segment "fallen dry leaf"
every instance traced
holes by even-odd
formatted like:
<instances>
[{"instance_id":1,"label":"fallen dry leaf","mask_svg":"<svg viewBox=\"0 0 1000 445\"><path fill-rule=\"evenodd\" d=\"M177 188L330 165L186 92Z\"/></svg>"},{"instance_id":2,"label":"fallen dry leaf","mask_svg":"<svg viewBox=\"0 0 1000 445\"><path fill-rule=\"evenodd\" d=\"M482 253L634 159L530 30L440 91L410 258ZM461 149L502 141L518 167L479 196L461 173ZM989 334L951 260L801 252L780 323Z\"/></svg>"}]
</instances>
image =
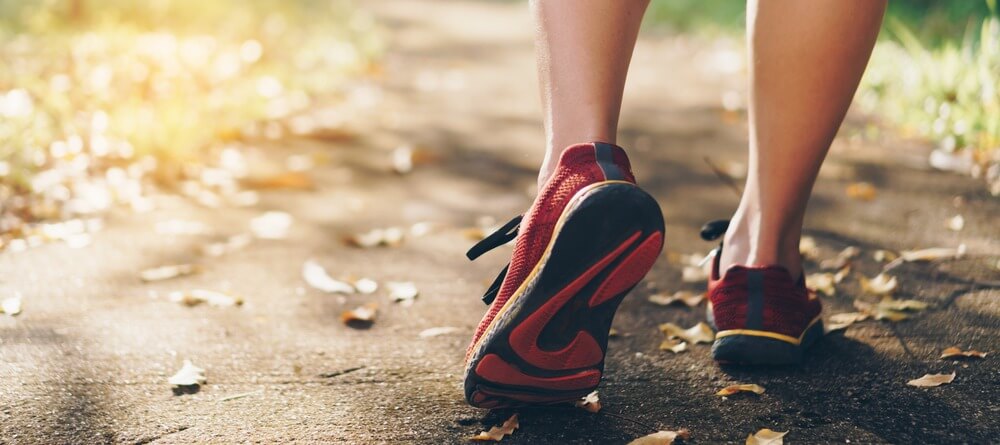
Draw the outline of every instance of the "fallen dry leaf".
<instances>
[{"instance_id":1,"label":"fallen dry leaf","mask_svg":"<svg viewBox=\"0 0 1000 445\"><path fill-rule=\"evenodd\" d=\"M187 306L196 306L205 303L211 306L222 307L238 306L243 304L243 298L219 292L199 289L188 291L176 291L172 292L168 295L168 299L173 302L180 303Z\"/></svg>"},{"instance_id":2,"label":"fallen dry leaf","mask_svg":"<svg viewBox=\"0 0 1000 445\"><path fill-rule=\"evenodd\" d=\"M412 305L419 292L414 283L410 282L387 282L386 286L389 291L389 295L392 300L405 306Z\"/></svg>"},{"instance_id":3,"label":"fallen dry leaf","mask_svg":"<svg viewBox=\"0 0 1000 445\"><path fill-rule=\"evenodd\" d=\"M809 259L814 260L818 259L820 252L817 244L814 237L808 236L804 236L800 238L799 249L801 255L805 258Z\"/></svg>"},{"instance_id":4,"label":"fallen dry leaf","mask_svg":"<svg viewBox=\"0 0 1000 445\"><path fill-rule=\"evenodd\" d=\"M681 340L677 338L665 338L661 343L659 347L660 350L668 350L676 354L683 352L687 350L687 342Z\"/></svg>"},{"instance_id":5,"label":"fallen dry leaf","mask_svg":"<svg viewBox=\"0 0 1000 445\"><path fill-rule=\"evenodd\" d=\"M728 386L718 391L715 395L724 397L733 395L742 392L751 392L759 395L765 393L765 388L756 384L737 384Z\"/></svg>"},{"instance_id":6,"label":"fallen dry leaf","mask_svg":"<svg viewBox=\"0 0 1000 445\"><path fill-rule=\"evenodd\" d=\"M916 300L906 299L908 300L900 300L889 298L883 298L878 305L879 306L889 310L898 311L918 311L926 309L929 305L927 303Z\"/></svg>"},{"instance_id":7,"label":"fallen dry leaf","mask_svg":"<svg viewBox=\"0 0 1000 445\"><path fill-rule=\"evenodd\" d=\"M778 432L765 428L758 431L757 433L749 435L746 440L746 445L783 445L783 437L789 432Z\"/></svg>"},{"instance_id":8,"label":"fallen dry leaf","mask_svg":"<svg viewBox=\"0 0 1000 445\"><path fill-rule=\"evenodd\" d=\"M366 278L362 278L353 282L353 286L358 293L365 294L371 294L375 292L378 288L378 283L372 279Z\"/></svg>"},{"instance_id":9,"label":"fallen dry leaf","mask_svg":"<svg viewBox=\"0 0 1000 445\"><path fill-rule=\"evenodd\" d=\"M902 251L899 258L906 262L928 261L959 258L964 255L967 249L964 243L955 248L931 248L918 250Z\"/></svg>"},{"instance_id":10,"label":"fallen dry leaf","mask_svg":"<svg viewBox=\"0 0 1000 445\"><path fill-rule=\"evenodd\" d=\"M377 312L378 304L373 302L364 305L351 310L346 311L341 314L341 321L345 324L351 326L368 326L374 323L375 317Z\"/></svg>"},{"instance_id":11,"label":"fallen dry leaf","mask_svg":"<svg viewBox=\"0 0 1000 445\"><path fill-rule=\"evenodd\" d=\"M827 296L834 296L836 292L835 283L835 278L834 274L828 273L815 273L807 275L806 282L809 288L813 289Z\"/></svg>"},{"instance_id":12,"label":"fallen dry leaf","mask_svg":"<svg viewBox=\"0 0 1000 445\"><path fill-rule=\"evenodd\" d=\"M196 273L198 269L197 265L187 264L179 264L175 265L168 265L146 269L140 272L140 277L142 281L147 282L161 281L182 276L190 275Z\"/></svg>"},{"instance_id":13,"label":"fallen dry leaf","mask_svg":"<svg viewBox=\"0 0 1000 445\"><path fill-rule=\"evenodd\" d=\"M479 441L501 441L504 437L513 433L519 426L517 415L515 413L500 426L495 426L486 431L481 432L477 435L470 438L470 440Z\"/></svg>"},{"instance_id":14,"label":"fallen dry leaf","mask_svg":"<svg viewBox=\"0 0 1000 445\"><path fill-rule=\"evenodd\" d=\"M907 384L911 386L920 387L935 387L952 382L956 376L955 371L950 374L927 374L922 377L908 381Z\"/></svg>"},{"instance_id":15,"label":"fallen dry leaf","mask_svg":"<svg viewBox=\"0 0 1000 445\"><path fill-rule=\"evenodd\" d=\"M638 438L628 443L627 445L671 445L679 438L685 440L690 437L690 432L686 429L681 429L677 431L669 431L663 430L644 436Z\"/></svg>"},{"instance_id":16,"label":"fallen dry leaf","mask_svg":"<svg viewBox=\"0 0 1000 445\"><path fill-rule=\"evenodd\" d=\"M670 295L659 293L652 295L648 298L649 301L657 305L666 306L676 303L682 303L690 307L697 307L704 299L704 293L696 293L681 290Z\"/></svg>"},{"instance_id":17,"label":"fallen dry leaf","mask_svg":"<svg viewBox=\"0 0 1000 445\"><path fill-rule=\"evenodd\" d=\"M704 322L700 322L689 329L684 329L672 323L659 324L659 330L670 338L680 338L692 344L705 343L711 343L715 337L713 330Z\"/></svg>"},{"instance_id":18,"label":"fallen dry leaf","mask_svg":"<svg viewBox=\"0 0 1000 445\"><path fill-rule=\"evenodd\" d=\"M894 322L902 321L908 319L912 312L924 310L929 306L926 303L914 300L898 300L886 297L876 304L855 300L854 306L862 312L867 314L878 320L886 320Z\"/></svg>"},{"instance_id":19,"label":"fallen dry leaf","mask_svg":"<svg viewBox=\"0 0 1000 445\"><path fill-rule=\"evenodd\" d=\"M369 248L382 246L395 247L401 245L404 239L404 230L398 227L391 227L389 228L383 228L373 229L367 232L347 236L342 240L349 246L361 248Z\"/></svg>"},{"instance_id":20,"label":"fallen dry leaf","mask_svg":"<svg viewBox=\"0 0 1000 445\"><path fill-rule=\"evenodd\" d=\"M957 358L985 358L988 354L985 352L978 351L974 350L964 351L957 347L950 347L943 350L940 359Z\"/></svg>"},{"instance_id":21,"label":"fallen dry leaf","mask_svg":"<svg viewBox=\"0 0 1000 445\"><path fill-rule=\"evenodd\" d=\"M828 322L825 326L827 333L833 332L839 330L845 329L849 326L857 322L864 321L870 317L869 313L857 312L852 312L848 313L843 313L835 314L830 316Z\"/></svg>"},{"instance_id":22,"label":"fallen dry leaf","mask_svg":"<svg viewBox=\"0 0 1000 445\"><path fill-rule=\"evenodd\" d=\"M417 335L421 338L428 338L455 333L460 331L460 329L456 327L432 327L434 328L429 328L422 331Z\"/></svg>"},{"instance_id":23,"label":"fallen dry leaf","mask_svg":"<svg viewBox=\"0 0 1000 445\"><path fill-rule=\"evenodd\" d=\"M873 260L880 262L886 262L895 260L898 256L897 254L891 251L879 249L873 252Z\"/></svg>"},{"instance_id":24,"label":"fallen dry leaf","mask_svg":"<svg viewBox=\"0 0 1000 445\"><path fill-rule=\"evenodd\" d=\"M861 287L864 292L872 295L883 296L889 296L895 291L898 285L898 281L896 277L891 277L884 273L881 273L871 279L869 279L862 277L860 281Z\"/></svg>"},{"instance_id":25,"label":"fallen dry leaf","mask_svg":"<svg viewBox=\"0 0 1000 445\"><path fill-rule=\"evenodd\" d=\"M167 380L169 384L175 386L199 386L204 384L208 381L205 376L205 369L194 366L190 360L184 360L183 367Z\"/></svg>"},{"instance_id":26,"label":"fallen dry leaf","mask_svg":"<svg viewBox=\"0 0 1000 445\"><path fill-rule=\"evenodd\" d=\"M19 295L14 295L16 296L6 298L0 302L0 313L6 314L12 316L16 316L21 312L22 308L22 297Z\"/></svg>"},{"instance_id":27,"label":"fallen dry leaf","mask_svg":"<svg viewBox=\"0 0 1000 445\"><path fill-rule=\"evenodd\" d=\"M332 278L321 265L312 260L308 260L303 264L302 273L303 279L312 287L327 293L338 293L351 294L355 292L355 287L348 283Z\"/></svg>"},{"instance_id":28,"label":"fallen dry leaf","mask_svg":"<svg viewBox=\"0 0 1000 445\"><path fill-rule=\"evenodd\" d=\"M599 398L598 393L596 390L583 397L582 399L575 402L575 406L591 413L596 413L600 411L602 407Z\"/></svg>"},{"instance_id":29,"label":"fallen dry leaf","mask_svg":"<svg viewBox=\"0 0 1000 445\"><path fill-rule=\"evenodd\" d=\"M278 211L269 211L253 218L250 222L250 229L254 236L260 239L277 240L286 238L293 222L293 218L289 213Z\"/></svg>"},{"instance_id":30,"label":"fallen dry leaf","mask_svg":"<svg viewBox=\"0 0 1000 445\"><path fill-rule=\"evenodd\" d=\"M947 229L958 232L964 229L965 223L964 217L961 215L956 215L953 217L948 219L946 225Z\"/></svg>"},{"instance_id":31,"label":"fallen dry leaf","mask_svg":"<svg viewBox=\"0 0 1000 445\"><path fill-rule=\"evenodd\" d=\"M848 277L851 271L851 266L848 264L836 272L833 277L834 283L840 284L844 279Z\"/></svg>"},{"instance_id":32,"label":"fallen dry leaf","mask_svg":"<svg viewBox=\"0 0 1000 445\"><path fill-rule=\"evenodd\" d=\"M854 199L865 201L871 201L875 199L876 195L876 189L872 184L865 182L856 182L847 186L846 191L847 196Z\"/></svg>"},{"instance_id":33,"label":"fallen dry leaf","mask_svg":"<svg viewBox=\"0 0 1000 445\"><path fill-rule=\"evenodd\" d=\"M833 258L821 261L820 265L821 269L828 270L838 270L843 268L848 265L849 265L850 261L859 255L861 251L860 249L854 246L849 246L844 249Z\"/></svg>"}]
</instances>

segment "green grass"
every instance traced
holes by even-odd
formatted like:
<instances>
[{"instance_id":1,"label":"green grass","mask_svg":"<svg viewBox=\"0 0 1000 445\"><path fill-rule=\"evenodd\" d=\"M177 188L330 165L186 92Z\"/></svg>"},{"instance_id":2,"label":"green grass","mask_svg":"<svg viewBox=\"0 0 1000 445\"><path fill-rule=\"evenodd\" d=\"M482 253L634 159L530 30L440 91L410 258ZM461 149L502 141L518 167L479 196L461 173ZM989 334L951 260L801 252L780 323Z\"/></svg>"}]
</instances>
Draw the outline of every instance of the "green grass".
<instances>
[{"instance_id":1,"label":"green grass","mask_svg":"<svg viewBox=\"0 0 1000 445\"><path fill-rule=\"evenodd\" d=\"M1000 18L993 16L986 18L961 39L933 47L923 43L911 29L900 21L890 20L887 27L894 38L877 46L859 93L859 102L867 112L874 113L900 128L907 134L935 141L945 151L972 150L980 162L985 164L993 154L1000 153Z\"/></svg>"}]
</instances>

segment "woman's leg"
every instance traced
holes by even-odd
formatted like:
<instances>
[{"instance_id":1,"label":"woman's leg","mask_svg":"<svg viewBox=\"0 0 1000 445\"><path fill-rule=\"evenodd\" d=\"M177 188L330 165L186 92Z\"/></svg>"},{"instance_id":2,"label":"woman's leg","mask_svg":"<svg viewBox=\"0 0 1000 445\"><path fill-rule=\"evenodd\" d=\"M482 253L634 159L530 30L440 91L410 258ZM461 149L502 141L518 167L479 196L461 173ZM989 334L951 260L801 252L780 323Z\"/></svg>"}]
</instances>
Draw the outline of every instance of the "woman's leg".
<instances>
[{"instance_id":1,"label":"woman's leg","mask_svg":"<svg viewBox=\"0 0 1000 445\"><path fill-rule=\"evenodd\" d=\"M615 143L621 101L626 75L643 14L649 0L532 0L531 5L536 22L536 49L547 145L545 157L539 176L539 186L543 184L555 167L562 150L572 144L597 141Z\"/></svg>"},{"instance_id":2,"label":"woman's leg","mask_svg":"<svg viewBox=\"0 0 1000 445\"><path fill-rule=\"evenodd\" d=\"M875 42L886 4L886 0L749 0L747 11L747 25L750 68L750 141L749 170L744 194L724 240L726 246L719 261L723 272L731 264L760 265L778 264L786 267L795 279L802 271L798 246L806 205L821 164L850 104Z\"/></svg>"}]
</instances>

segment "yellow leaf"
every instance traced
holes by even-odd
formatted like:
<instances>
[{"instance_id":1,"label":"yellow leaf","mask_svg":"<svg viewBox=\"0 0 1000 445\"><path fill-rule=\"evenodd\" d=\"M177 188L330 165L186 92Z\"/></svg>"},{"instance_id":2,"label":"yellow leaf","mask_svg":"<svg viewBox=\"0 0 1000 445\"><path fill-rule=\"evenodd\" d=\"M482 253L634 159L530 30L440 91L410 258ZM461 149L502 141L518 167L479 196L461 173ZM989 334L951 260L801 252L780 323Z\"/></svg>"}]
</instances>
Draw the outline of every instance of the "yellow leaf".
<instances>
[{"instance_id":1,"label":"yellow leaf","mask_svg":"<svg viewBox=\"0 0 1000 445\"><path fill-rule=\"evenodd\" d=\"M660 350L668 350L674 353L679 353L683 352L687 350L687 343L676 338L667 338L662 341L659 347Z\"/></svg>"},{"instance_id":2,"label":"yellow leaf","mask_svg":"<svg viewBox=\"0 0 1000 445\"><path fill-rule=\"evenodd\" d=\"M928 261L959 258L965 254L967 247L963 244L956 248L931 248L918 250L906 251L901 252L900 257L903 261L909 262Z\"/></svg>"},{"instance_id":3,"label":"yellow leaf","mask_svg":"<svg viewBox=\"0 0 1000 445\"><path fill-rule=\"evenodd\" d=\"M659 329L669 338L680 338L692 344L705 343L711 343L715 337L713 330L703 322L701 322L696 325L688 329L684 329L672 323L666 323L659 325Z\"/></svg>"},{"instance_id":4,"label":"yellow leaf","mask_svg":"<svg viewBox=\"0 0 1000 445\"><path fill-rule=\"evenodd\" d=\"M893 252L887 250L883 250L879 249L881 250L876 250L873 254L873 258L875 261L882 262L892 261L899 257Z\"/></svg>"},{"instance_id":5,"label":"yellow leaf","mask_svg":"<svg viewBox=\"0 0 1000 445\"><path fill-rule=\"evenodd\" d=\"M628 443L627 445L672 445L677 438L687 440L690 436L690 432L686 429L681 429L677 431L669 431L663 430L644 436L638 438Z\"/></svg>"},{"instance_id":6,"label":"yellow leaf","mask_svg":"<svg viewBox=\"0 0 1000 445\"><path fill-rule=\"evenodd\" d=\"M898 300L890 298L883 298L878 305L881 308L896 311L918 311L926 309L929 305L927 303L915 300Z\"/></svg>"},{"instance_id":7,"label":"yellow leaf","mask_svg":"<svg viewBox=\"0 0 1000 445\"><path fill-rule=\"evenodd\" d=\"M817 244L814 238L809 236L804 236L800 238L799 248L800 254L805 258L814 260L819 257L819 249Z\"/></svg>"},{"instance_id":8,"label":"yellow leaf","mask_svg":"<svg viewBox=\"0 0 1000 445\"><path fill-rule=\"evenodd\" d=\"M595 390L575 403L575 406L591 413L596 413L600 411L602 407L599 399L598 392Z\"/></svg>"},{"instance_id":9,"label":"yellow leaf","mask_svg":"<svg viewBox=\"0 0 1000 445\"><path fill-rule=\"evenodd\" d=\"M964 351L957 347L949 347L942 351L941 359L956 358L985 358L987 355L987 353L974 350Z\"/></svg>"},{"instance_id":10,"label":"yellow leaf","mask_svg":"<svg viewBox=\"0 0 1000 445\"><path fill-rule=\"evenodd\" d=\"M950 374L927 374L920 378L908 381L906 384L917 387L935 387L952 382L956 376L955 371Z\"/></svg>"},{"instance_id":11,"label":"yellow leaf","mask_svg":"<svg viewBox=\"0 0 1000 445\"><path fill-rule=\"evenodd\" d=\"M867 293L872 295L885 296L891 295L896 289L898 285L898 281L896 277L891 277L883 273L881 273L871 279L869 279L862 277L860 282L862 290Z\"/></svg>"},{"instance_id":12,"label":"yellow leaf","mask_svg":"<svg viewBox=\"0 0 1000 445\"><path fill-rule=\"evenodd\" d=\"M806 276L806 282L809 287L827 296L834 296L836 292L834 275L830 273L814 273Z\"/></svg>"},{"instance_id":13,"label":"yellow leaf","mask_svg":"<svg viewBox=\"0 0 1000 445\"><path fill-rule=\"evenodd\" d=\"M490 430L481 432L477 435L470 438L470 440L477 441L500 441L506 436L512 434L519 426L517 414L514 414L500 426L493 426Z\"/></svg>"},{"instance_id":14,"label":"yellow leaf","mask_svg":"<svg viewBox=\"0 0 1000 445\"><path fill-rule=\"evenodd\" d=\"M765 393L765 388L759 385L755 384L738 384L728 386L720 390L715 394L718 396L730 396L736 394L740 392L752 392L759 395Z\"/></svg>"},{"instance_id":15,"label":"yellow leaf","mask_svg":"<svg viewBox=\"0 0 1000 445\"><path fill-rule=\"evenodd\" d=\"M783 438L788 432L778 432L765 428L758 431L757 433L749 435L746 440L746 445L783 445Z\"/></svg>"},{"instance_id":16,"label":"yellow leaf","mask_svg":"<svg viewBox=\"0 0 1000 445\"><path fill-rule=\"evenodd\" d=\"M824 260L820 263L820 267L825 270L837 270L849 265L851 260L860 254L860 249L854 246L849 246L840 252L835 258Z\"/></svg>"},{"instance_id":17,"label":"yellow leaf","mask_svg":"<svg viewBox=\"0 0 1000 445\"><path fill-rule=\"evenodd\" d=\"M846 278L847 278L851 271L851 266L848 264L839 270L833 277L834 283L840 283Z\"/></svg>"},{"instance_id":18,"label":"yellow leaf","mask_svg":"<svg viewBox=\"0 0 1000 445\"><path fill-rule=\"evenodd\" d=\"M827 333L839 330L844 329L856 322L862 321L869 318L869 314L861 312L852 312L850 313L845 313L835 314L829 317L828 323L826 325L826 331Z\"/></svg>"}]
</instances>

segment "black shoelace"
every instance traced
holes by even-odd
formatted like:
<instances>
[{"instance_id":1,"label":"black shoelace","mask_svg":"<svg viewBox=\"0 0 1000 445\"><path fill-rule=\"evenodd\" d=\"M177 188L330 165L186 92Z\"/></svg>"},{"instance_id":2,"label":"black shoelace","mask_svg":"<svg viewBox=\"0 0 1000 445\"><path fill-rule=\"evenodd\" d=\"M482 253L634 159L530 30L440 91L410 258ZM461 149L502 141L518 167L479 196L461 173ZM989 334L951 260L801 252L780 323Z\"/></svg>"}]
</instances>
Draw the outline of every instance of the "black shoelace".
<instances>
[{"instance_id":1,"label":"black shoelace","mask_svg":"<svg viewBox=\"0 0 1000 445\"><path fill-rule=\"evenodd\" d=\"M511 241L516 238L523 215L518 215L495 231L478 242L467 251L466 255L470 260L474 260L484 254ZM700 235L705 241L713 241L718 239L726 233L730 220L715 220L707 223L701 228ZM488 305L493 303L508 272L510 264L508 263L501 271L481 298ZM721 251L721 241L720 245L714 253Z\"/></svg>"},{"instance_id":2,"label":"black shoelace","mask_svg":"<svg viewBox=\"0 0 1000 445\"><path fill-rule=\"evenodd\" d=\"M702 226L700 233L701 238L706 241L712 241L716 240L724 235L728 229L730 222L729 220L715 220L707 223Z\"/></svg>"},{"instance_id":3,"label":"black shoelace","mask_svg":"<svg viewBox=\"0 0 1000 445\"><path fill-rule=\"evenodd\" d=\"M470 260L474 260L480 256L494 249L507 243L516 238L523 215L518 215L495 231L477 243L467 251L466 255ZM481 299L488 305L493 303L507 274L510 264L508 263L501 271L487 290Z\"/></svg>"}]
</instances>

